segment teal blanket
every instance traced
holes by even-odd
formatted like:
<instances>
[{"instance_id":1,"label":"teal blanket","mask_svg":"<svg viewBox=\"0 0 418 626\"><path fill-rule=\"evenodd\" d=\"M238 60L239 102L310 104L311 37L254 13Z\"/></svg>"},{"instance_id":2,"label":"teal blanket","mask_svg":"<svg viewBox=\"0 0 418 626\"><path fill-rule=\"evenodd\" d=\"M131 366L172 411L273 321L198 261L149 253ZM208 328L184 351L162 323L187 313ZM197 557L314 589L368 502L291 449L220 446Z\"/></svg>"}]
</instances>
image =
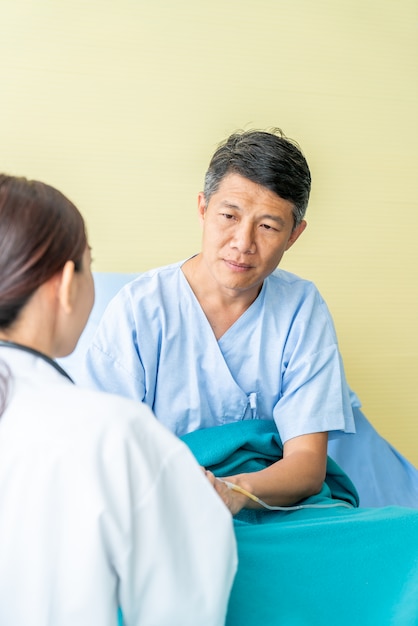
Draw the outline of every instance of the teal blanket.
<instances>
[{"instance_id":1,"label":"teal blanket","mask_svg":"<svg viewBox=\"0 0 418 626\"><path fill-rule=\"evenodd\" d=\"M308 508L291 511L245 511L234 518L239 560L239 566L230 598L226 626L325 626L332 624L338 626L367 625L418 626L418 510L399 507L372 509L357 508L358 502L356 490L347 476L332 460L328 459L327 476L320 494L302 504L339 505L328 508ZM193 432L183 437L201 465L221 476L261 469L281 457L281 442L273 422L255 420L241 422Z\"/></svg>"}]
</instances>

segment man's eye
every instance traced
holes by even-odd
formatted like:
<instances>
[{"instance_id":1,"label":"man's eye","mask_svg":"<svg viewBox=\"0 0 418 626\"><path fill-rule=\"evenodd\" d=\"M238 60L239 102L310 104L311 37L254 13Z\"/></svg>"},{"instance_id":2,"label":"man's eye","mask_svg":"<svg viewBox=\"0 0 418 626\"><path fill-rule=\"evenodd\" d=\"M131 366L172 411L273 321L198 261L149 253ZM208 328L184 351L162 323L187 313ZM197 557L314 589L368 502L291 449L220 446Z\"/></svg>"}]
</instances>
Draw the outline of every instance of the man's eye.
<instances>
[{"instance_id":1,"label":"man's eye","mask_svg":"<svg viewBox=\"0 0 418 626\"><path fill-rule=\"evenodd\" d=\"M221 214L228 220L232 220L234 216L230 214L225 213Z\"/></svg>"}]
</instances>

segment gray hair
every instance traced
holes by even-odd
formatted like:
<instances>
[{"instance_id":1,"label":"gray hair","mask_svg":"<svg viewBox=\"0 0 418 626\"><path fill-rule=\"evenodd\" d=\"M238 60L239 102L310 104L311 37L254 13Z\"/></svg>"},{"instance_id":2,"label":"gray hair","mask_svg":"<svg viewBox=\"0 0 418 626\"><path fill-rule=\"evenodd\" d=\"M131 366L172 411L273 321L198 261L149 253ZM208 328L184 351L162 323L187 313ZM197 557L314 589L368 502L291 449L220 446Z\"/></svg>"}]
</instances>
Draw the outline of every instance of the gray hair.
<instances>
[{"instance_id":1,"label":"gray hair","mask_svg":"<svg viewBox=\"0 0 418 626\"><path fill-rule=\"evenodd\" d=\"M300 224L305 215L308 203L311 186L311 176L307 162L297 143L286 137L280 129L273 129L269 131L252 130L237 132L233 134L217 148L211 160L205 176L204 193L206 206L212 196L218 189L224 177L232 173L238 174L270 190L283 199L290 201L293 205L294 227Z\"/></svg>"}]
</instances>

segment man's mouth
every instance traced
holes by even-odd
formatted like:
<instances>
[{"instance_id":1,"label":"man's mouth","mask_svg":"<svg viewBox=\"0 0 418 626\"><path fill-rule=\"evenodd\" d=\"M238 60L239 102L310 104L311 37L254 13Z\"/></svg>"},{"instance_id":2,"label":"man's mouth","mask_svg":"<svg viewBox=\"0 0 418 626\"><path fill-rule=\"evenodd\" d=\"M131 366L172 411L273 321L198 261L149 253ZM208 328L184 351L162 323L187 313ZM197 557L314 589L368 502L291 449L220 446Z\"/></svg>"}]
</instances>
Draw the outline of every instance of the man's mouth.
<instances>
[{"instance_id":1,"label":"man's mouth","mask_svg":"<svg viewBox=\"0 0 418 626\"><path fill-rule=\"evenodd\" d=\"M234 270L239 271L243 271L248 270L252 268L252 265L237 262L232 260L226 259L224 259L225 263Z\"/></svg>"}]
</instances>

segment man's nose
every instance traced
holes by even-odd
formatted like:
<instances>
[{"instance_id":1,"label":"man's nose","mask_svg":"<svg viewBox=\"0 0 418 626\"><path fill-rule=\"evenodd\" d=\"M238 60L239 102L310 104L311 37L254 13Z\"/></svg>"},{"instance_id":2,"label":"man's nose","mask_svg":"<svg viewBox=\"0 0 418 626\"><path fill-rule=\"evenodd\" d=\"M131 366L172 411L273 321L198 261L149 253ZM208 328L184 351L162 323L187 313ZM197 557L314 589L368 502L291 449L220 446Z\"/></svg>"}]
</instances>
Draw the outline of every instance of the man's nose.
<instances>
[{"instance_id":1,"label":"man's nose","mask_svg":"<svg viewBox=\"0 0 418 626\"><path fill-rule=\"evenodd\" d=\"M240 252L245 253L254 253L256 248L255 240L255 236L253 225L242 222L236 226L231 242L231 246L237 248Z\"/></svg>"}]
</instances>

